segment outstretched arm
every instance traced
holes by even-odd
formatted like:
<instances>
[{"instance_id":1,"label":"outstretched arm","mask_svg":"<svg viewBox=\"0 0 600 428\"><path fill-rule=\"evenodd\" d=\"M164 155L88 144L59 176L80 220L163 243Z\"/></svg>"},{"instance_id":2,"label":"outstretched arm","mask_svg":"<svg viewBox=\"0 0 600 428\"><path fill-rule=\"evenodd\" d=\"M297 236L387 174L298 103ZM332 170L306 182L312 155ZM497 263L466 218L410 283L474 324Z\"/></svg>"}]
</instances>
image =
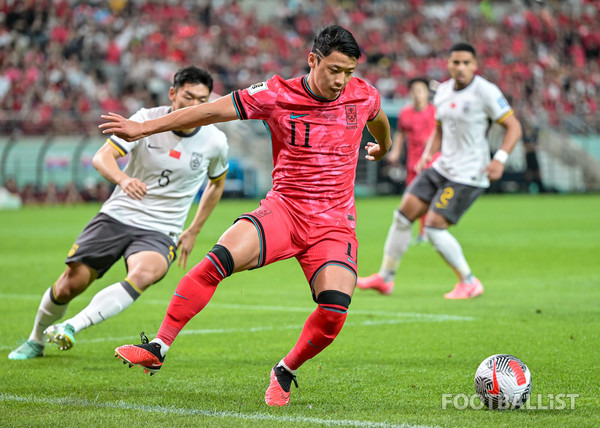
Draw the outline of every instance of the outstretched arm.
<instances>
[{"instance_id":1,"label":"outstretched arm","mask_svg":"<svg viewBox=\"0 0 600 428\"><path fill-rule=\"evenodd\" d=\"M371 121L367 123L367 127L372 136L377 140L377 144L370 142L365 147L368 153L365 158L372 161L378 161L389 151L392 145L389 120L383 110L380 110L376 117Z\"/></svg>"},{"instance_id":2,"label":"outstretched arm","mask_svg":"<svg viewBox=\"0 0 600 428\"><path fill-rule=\"evenodd\" d=\"M153 134L168 131L194 128L199 126L230 121L238 118L231 96L227 95L212 102L179 109L159 118L146 121L140 123L126 119L122 116L115 113L109 113L100 117L107 122L98 126L104 134L113 134L127 141L135 141Z\"/></svg>"}]
</instances>

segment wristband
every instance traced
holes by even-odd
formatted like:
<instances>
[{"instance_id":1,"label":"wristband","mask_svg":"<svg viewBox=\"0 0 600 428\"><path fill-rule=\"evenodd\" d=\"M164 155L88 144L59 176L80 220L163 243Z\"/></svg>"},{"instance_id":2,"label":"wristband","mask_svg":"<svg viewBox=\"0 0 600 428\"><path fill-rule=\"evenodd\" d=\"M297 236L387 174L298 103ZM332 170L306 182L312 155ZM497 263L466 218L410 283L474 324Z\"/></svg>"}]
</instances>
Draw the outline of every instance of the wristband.
<instances>
[{"instance_id":1,"label":"wristband","mask_svg":"<svg viewBox=\"0 0 600 428\"><path fill-rule=\"evenodd\" d=\"M501 163L501 164L505 164L509 156L509 154L504 150L500 149L496 151L493 157L493 159Z\"/></svg>"}]
</instances>

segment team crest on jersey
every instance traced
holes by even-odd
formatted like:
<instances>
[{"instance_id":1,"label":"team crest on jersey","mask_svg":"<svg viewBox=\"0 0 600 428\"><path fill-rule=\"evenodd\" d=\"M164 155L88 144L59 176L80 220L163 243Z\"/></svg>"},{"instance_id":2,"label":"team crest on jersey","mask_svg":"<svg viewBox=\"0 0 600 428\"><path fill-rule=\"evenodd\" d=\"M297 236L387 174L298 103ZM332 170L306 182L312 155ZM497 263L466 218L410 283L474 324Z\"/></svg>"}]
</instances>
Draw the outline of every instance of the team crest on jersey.
<instances>
[{"instance_id":1,"label":"team crest on jersey","mask_svg":"<svg viewBox=\"0 0 600 428\"><path fill-rule=\"evenodd\" d=\"M470 106L469 102L465 102L463 109L463 113L467 114L469 111L470 110Z\"/></svg>"},{"instance_id":2,"label":"team crest on jersey","mask_svg":"<svg viewBox=\"0 0 600 428\"><path fill-rule=\"evenodd\" d=\"M259 82L261 83L256 83L252 85L248 88L248 93L251 95L253 95L261 91L266 90L268 89L267 84L266 82Z\"/></svg>"},{"instance_id":3,"label":"team crest on jersey","mask_svg":"<svg viewBox=\"0 0 600 428\"><path fill-rule=\"evenodd\" d=\"M190 162L190 167L192 170L196 170L200 168L202 161L203 157L202 153L192 152Z\"/></svg>"},{"instance_id":4,"label":"team crest on jersey","mask_svg":"<svg viewBox=\"0 0 600 428\"><path fill-rule=\"evenodd\" d=\"M355 105L348 105L345 107L346 113L346 120L348 125L357 125L357 109Z\"/></svg>"}]
</instances>

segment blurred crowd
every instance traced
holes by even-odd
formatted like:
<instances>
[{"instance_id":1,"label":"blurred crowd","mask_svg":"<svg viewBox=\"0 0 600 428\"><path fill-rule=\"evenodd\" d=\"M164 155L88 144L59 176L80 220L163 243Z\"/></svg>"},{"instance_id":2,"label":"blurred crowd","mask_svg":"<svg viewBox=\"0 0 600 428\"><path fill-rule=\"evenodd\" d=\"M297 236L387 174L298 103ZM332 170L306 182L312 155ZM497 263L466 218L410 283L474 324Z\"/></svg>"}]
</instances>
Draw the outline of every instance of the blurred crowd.
<instances>
[{"instance_id":1,"label":"blurred crowd","mask_svg":"<svg viewBox=\"0 0 600 428\"><path fill-rule=\"evenodd\" d=\"M600 77L600 2L596 0L457 0L453 1L431 0L337 0L289 0L285 1L231 0L91 0L0 0L0 134L8 134L16 130L29 134L73 134L96 131L100 112L113 111L128 115L142 107L165 103L170 79L178 67L194 64L208 69L215 77L215 93L225 94L277 74L289 78L306 72L306 53L316 29L335 21L353 32L366 55L358 73L379 89L384 97L390 100L407 97L407 80L418 75L445 81L447 51L455 41L466 40L474 44L480 56L480 73L498 84L524 116L558 127L566 116L576 117L588 130L600 132L598 108Z\"/></svg>"},{"instance_id":2,"label":"blurred crowd","mask_svg":"<svg viewBox=\"0 0 600 428\"><path fill-rule=\"evenodd\" d=\"M365 54L356 73L378 88L383 97L392 101L407 98L407 80L421 75L441 82L447 78L446 60L449 47L458 40L472 42L479 54L480 74L496 83L510 99L520 118L536 127L548 126L574 133L600 133L600 24L600 1L594 0L280 0L0 0L0 135L96 135L100 113L111 111L129 115L141 108L168 103L167 94L173 74L180 67L192 64L208 69L215 78L215 94L225 94L278 74L287 79L307 72L306 57L316 29L334 22L351 29ZM43 203L100 199L109 193L99 188L100 198L72 188L52 189L52 182L47 189L26 188L19 191L24 202Z\"/></svg>"},{"instance_id":3,"label":"blurred crowd","mask_svg":"<svg viewBox=\"0 0 600 428\"><path fill-rule=\"evenodd\" d=\"M80 190L74 182L68 182L63 186L59 186L53 181L49 181L47 185L43 188L38 187L32 183L28 183L20 188L13 177L9 177L4 182L2 188L10 194L18 196L22 204L35 205L75 204L85 202L104 202L111 195L114 186L106 181L102 181L85 183Z\"/></svg>"}]
</instances>

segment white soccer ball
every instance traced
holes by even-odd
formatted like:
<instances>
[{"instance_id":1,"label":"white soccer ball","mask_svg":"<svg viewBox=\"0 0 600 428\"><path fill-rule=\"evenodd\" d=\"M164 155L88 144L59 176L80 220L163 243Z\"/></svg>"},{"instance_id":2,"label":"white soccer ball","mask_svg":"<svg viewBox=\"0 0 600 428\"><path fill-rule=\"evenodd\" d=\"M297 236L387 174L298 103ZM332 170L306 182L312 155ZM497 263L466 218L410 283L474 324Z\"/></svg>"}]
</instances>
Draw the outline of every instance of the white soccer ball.
<instances>
[{"instance_id":1,"label":"white soccer ball","mask_svg":"<svg viewBox=\"0 0 600 428\"><path fill-rule=\"evenodd\" d=\"M520 360L512 355L502 354L497 354L486 358L479 366L475 374L474 382L476 391L482 402L486 406L491 409L516 409L522 406L530 396L532 383L531 382L531 374L527 366Z\"/></svg>"}]
</instances>

